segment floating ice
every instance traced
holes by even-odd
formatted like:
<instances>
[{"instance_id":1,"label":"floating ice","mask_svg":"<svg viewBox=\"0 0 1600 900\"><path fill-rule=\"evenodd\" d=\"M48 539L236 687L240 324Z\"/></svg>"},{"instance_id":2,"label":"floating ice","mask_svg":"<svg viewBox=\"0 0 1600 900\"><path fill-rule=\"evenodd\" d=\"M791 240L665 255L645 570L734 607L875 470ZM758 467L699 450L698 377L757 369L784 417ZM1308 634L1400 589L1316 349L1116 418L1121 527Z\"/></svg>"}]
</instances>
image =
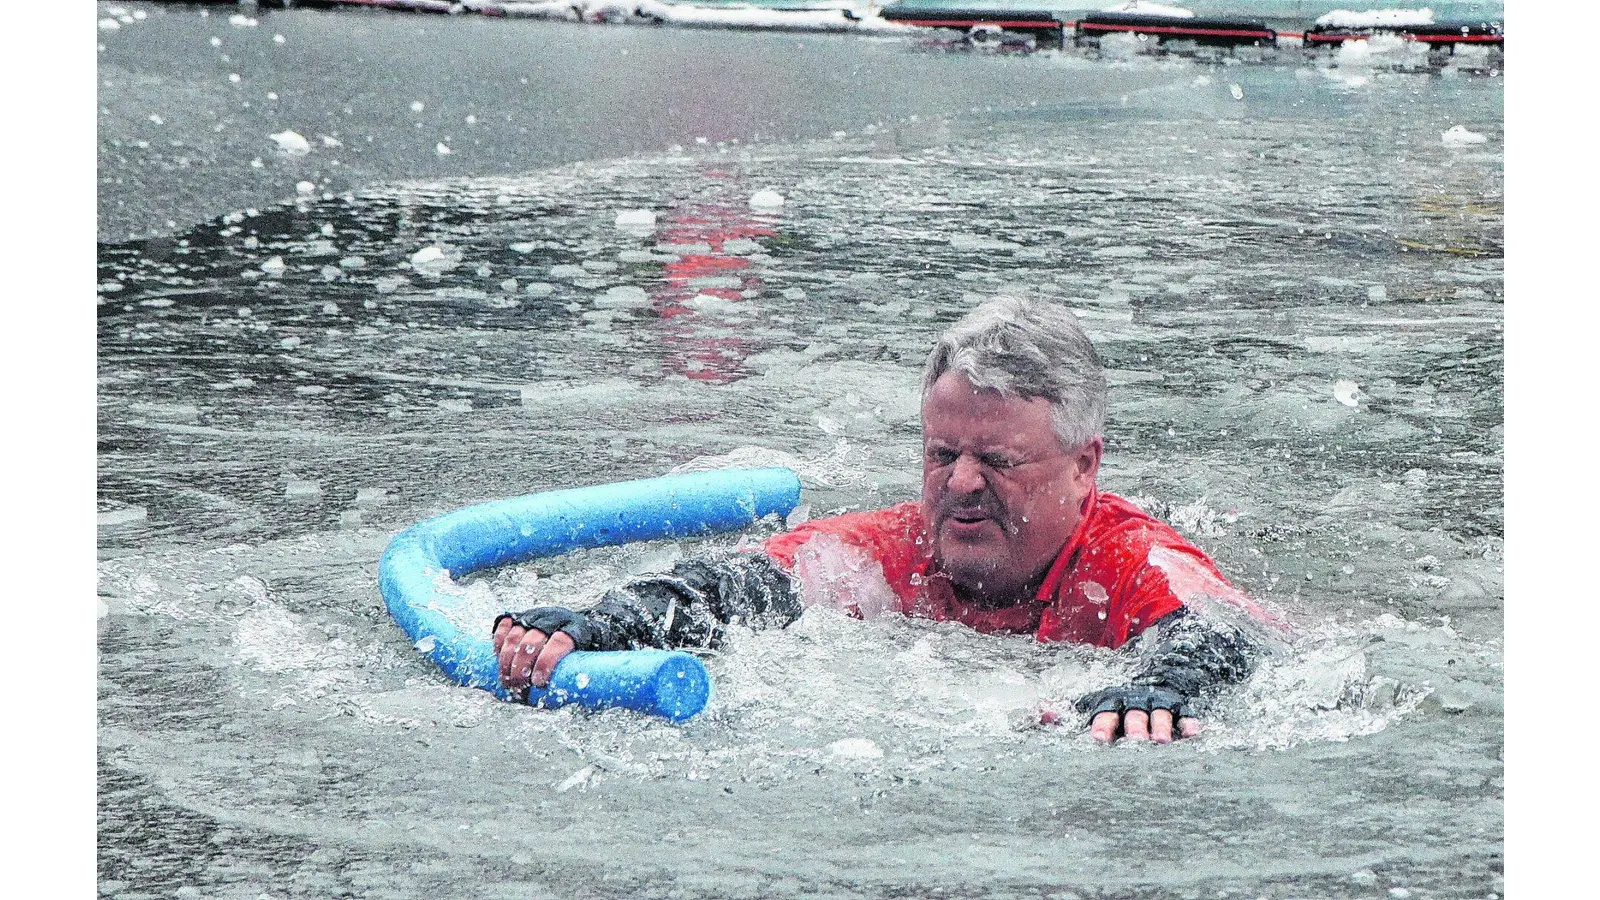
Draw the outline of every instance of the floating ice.
<instances>
[{"instance_id":1,"label":"floating ice","mask_svg":"<svg viewBox=\"0 0 1600 900\"><path fill-rule=\"evenodd\" d=\"M326 135L318 135L324 147L332 148L341 147L342 143L336 138Z\"/></svg>"},{"instance_id":2,"label":"floating ice","mask_svg":"<svg viewBox=\"0 0 1600 900\"><path fill-rule=\"evenodd\" d=\"M437 401L438 408L446 412L465 413L471 412L473 408L471 400L462 398L448 398Z\"/></svg>"},{"instance_id":3,"label":"floating ice","mask_svg":"<svg viewBox=\"0 0 1600 900\"><path fill-rule=\"evenodd\" d=\"M260 265L261 270L269 274L280 274L285 270L286 264L280 255L274 255Z\"/></svg>"},{"instance_id":4,"label":"floating ice","mask_svg":"<svg viewBox=\"0 0 1600 900\"><path fill-rule=\"evenodd\" d=\"M209 39L209 44L213 47L220 47L222 43L220 37L214 36Z\"/></svg>"},{"instance_id":5,"label":"floating ice","mask_svg":"<svg viewBox=\"0 0 1600 900\"><path fill-rule=\"evenodd\" d=\"M365 267L366 261L365 257L351 255L342 258L337 262L341 268L348 269L359 269ZM337 312L337 307L334 311Z\"/></svg>"},{"instance_id":6,"label":"floating ice","mask_svg":"<svg viewBox=\"0 0 1600 900\"><path fill-rule=\"evenodd\" d=\"M241 76L237 73L230 73L228 76L229 81L236 84L241 81Z\"/></svg>"},{"instance_id":7,"label":"floating ice","mask_svg":"<svg viewBox=\"0 0 1600 900\"><path fill-rule=\"evenodd\" d=\"M565 792L575 787L585 786L598 769L592 763L575 772L557 786L557 792Z\"/></svg>"},{"instance_id":8,"label":"floating ice","mask_svg":"<svg viewBox=\"0 0 1600 900\"><path fill-rule=\"evenodd\" d=\"M258 24L258 20L242 14L235 14L230 16L229 20L229 24L235 27L256 27Z\"/></svg>"},{"instance_id":9,"label":"floating ice","mask_svg":"<svg viewBox=\"0 0 1600 900\"><path fill-rule=\"evenodd\" d=\"M783 207L786 201L784 196L772 190L760 190L749 199L749 206L753 209L775 209Z\"/></svg>"},{"instance_id":10,"label":"floating ice","mask_svg":"<svg viewBox=\"0 0 1600 900\"><path fill-rule=\"evenodd\" d=\"M147 510L144 506L131 505L124 507L97 512L96 527L120 527L143 521L147 518Z\"/></svg>"},{"instance_id":11,"label":"floating ice","mask_svg":"<svg viewBox=\"0 0 1600 900\"><path fill-rule=\"evenodd\" d=\"M631 308L647 305L649 301L648 293L642 288L634 285L617 285L610 288L603 294L595 298L596 305L601 307L618 308Z\"/></svg>"},{"instance_id":12,"label":"floating ice","mask_svg":"<svg viewBox=\"0 0 1600 900\"><path fill-rule=\"evenodd\" d=\"M413 101L410 105L411 112L420 113L425 109L425 105L420 101Z\"/></svg>"},{"instance_id":13,"label":"floating ice","mask_svg":"<svg viewBox=\"0 0 1600 900\"><path fill-rule=\"evenodd\" d=\"M107 617L109 613L109 607L103 599L97 597L97 619L102 619Z\"/></svg>"},{"instance_id":14,"label":"floating ice","mask_svg":"<svg viewBox=\"0 0 1600 900\"><path fill-rule=\"evenodd\" d=\"M436 143L435 151L437 155L442 156L449 155L453 152L451 148L442 142Z\"/></svg>"},{"instance_id":15,"label":"floating ice","mask_svg":"<svg viewBox=\"0 0 1600 900\"><path fill-rule=\"evenodd\" d=\"M1377 26L1408 26L1433 24L1434 20L1432 10L1427 8L1413 10L1397 9L1383 9L1358 12L1344 9L1336 9L1325 14L1316 19L1316 24L1345 28L1357 28Z\"/></svg>"},{"instance_id":16,"label":"floating ice","mask_svg":"<svg viewBox=\"0 0 1600 900\"><path fill-rule=\"evenodd\" d=\"M1242 101L1244 94L1242 87L1236 83L1229 85L1229 91L1233 99Z\"/></svg>"},{"instance_id":17,"label":"floating ice","mask_svg":"<svg viewBox=\"0 0 1600 900\"><path fill-rule=\"evenodd\" d=\"M359 487L356 492L353 505L363 508L372 508L387 502L388 497L387 490L382 487Z\"/></svg>"},{"instance_id":18,"label":"floating ice","mask_svg":"<svg viewBox=\"0 0 1600 900\"><path fill-rule=\"evenodd\" d=\"M304 502L318 500L322 495L322 488L318 482L306 480L291 480L286 483L284 494L286 500L297 502Z\"/></svg>"},{"instance_id":19,"label":"floating ice","mask_svg":"<svg viewBox=\"0 0 1600 900\"><path fill-rule=\"evenodd\" d=\"M524 293L530 296L537 297L541 297L548 296L555 292L555 286L544 282L530 282L524 289Z\"/></svg>"},{"instance_id":20,"label":"floating ice","mask_svg":"<svg viewBox=\"0 0 1600 900\"><path fill-rule=\"evenodd\" d=\"M1138 0L1128 0L1126 2L1102 8L1101 12L1111 12L1129 15L1159 17L1193 18L1196 13L1185 8Z\"/></svg>"},{"instance_id":21,"label":"floating ice","mask_svg":"<svg viewBox=\"0 0 1600 900\"><path fill-rule=\"evenodd\" d=\"M509 249L516 253L523 254L529 253L536 249L537 245L532 242L520 242L509 245Z\"/></svg>"},{"instance_id":22,"label":"floating ice","mask_svg":"<svg viewBox=\"0 0 1600 900\"><path fill-rule=\"evenodd\" d=\"M279 151L292 156L302 156L310 153L310 145L306 138L293 130L287 130L269 135L268 137L277 144Z\"/></svg>"},{"instance_id":23,"label":"floating ice","mask_svg":"<svg viewBox=\"0 0 1600 900\"><path fill-rule=\"evenodd\" d=\"M314 194L316 187L314 183L307 181L300 181L296 183L296 193L302 196L308 196Z\"/></svg>"},{"instance_id":24,"label":"floating ice","mask_svg":"<svg viewBox=\"0 0 1600 900\"><path fill-rule=\"evenodd\" d=\"M99 19L98 26L101 30L119 30L121 27L120 23L114 18Z\"/></svg>"},{"instance_id":25,"label":"floating ice","mask_svg":"<svg viewBox=\"0 0 1600 900\"><path fill-rule=\"evenodd\" d=\"M286 40L285 36L281 34L274 34L273 39L274 43L279 44L284 44Z\"/></svg>"},{"instance_id":26,"label":"floating ice","mask_svg":"<svg viewBox=\"0 0 1600 900\"><path fill-rule=\"evenodd\" d=\"M437 644L437 638L433 635L428 635L414 642L414 647L421 652L426 653L431 653L435 648Z\"/></svg>"},{"instance_id":27,"label":"floating ice","mask_svg":"<svg viewBox=\"0 0 1600 900\"><path fill-rule=\"evenodd\" d=\"M164 120L159 114L153 114L148 117L148 120L155 124L160 125L164 125Z\"/></svg>"},{"instance_id":28,"label":"floating ice","mask_svg":"<svg viewBox=\"0 0 1600 900\"><path fill-rule=\"evenodd\" d=\"M1354 408L1359 405L1358 393L1360 388L1356 382L1348 380L1340 380L1335 383L1333 392L1336 400L1343 405Z\"/></svg>"},{"instance_id":29,"label":"floating ice","mask_svg":"<svg viewBox=\"0 0 1600 900\"><path fill-rule=\"evenodd\" d=\"M1447 146L1465 146L1482 144L1488 141L1488 137L1480 133L1474 132L1461 125L1456 125L1441 134L1442 143Z\"/></svg>"},{"instance_id":30,"label":"floating ice","mask_svg":"<svg viewBox=\"0 0 1600 900\"><path fill-rule=\"evenodd\" d=\"M460 263L461 255L438 245L430 245L419 250L410 257L410 266L419 273L437 276L454 268Z\"/></svg>"},{"instance_id":31,"label":"floating ice","mask_svg":"<svg viewBox=\"0 0 1600 900\"><path fill-rule=\"evenodd\" d=\"M828 753L841 758L862 760L871 759L881 759L884 755L883 751L873 740L865 738L846 738L834 742L828 745Z\"/></svg>"},{"instance_id":32,"label":"floating ice","mask_svg":"<svg viewBox=\"0 0 1600 900\"><path fill-rule=\"evenodd\" d=\"M657 218L653 211L644 209L629 209L617 212L614 224L619 227L654 227Z\"/></svg>"}]
</instances>

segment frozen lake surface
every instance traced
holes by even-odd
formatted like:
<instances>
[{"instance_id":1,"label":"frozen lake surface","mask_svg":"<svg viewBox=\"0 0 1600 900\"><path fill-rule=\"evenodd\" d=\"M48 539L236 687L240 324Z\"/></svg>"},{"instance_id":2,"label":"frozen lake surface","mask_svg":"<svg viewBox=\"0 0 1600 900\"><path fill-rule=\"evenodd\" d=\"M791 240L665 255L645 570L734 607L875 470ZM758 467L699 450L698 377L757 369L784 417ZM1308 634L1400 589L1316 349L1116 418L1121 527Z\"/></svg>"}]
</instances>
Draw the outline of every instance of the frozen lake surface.
<instances>
[{"instance_id":1,"label":"frozen lake surface","mask_svg":"<svg viewBox=\"0 0 1600 900\"><path fill-rule=\"evenodd\" d=\"M560 150L531 136L520 165L503 136L490 160L435 153L440 136L406 122L413 91L396 87L398 124L444 171L385 150L364 164L320 143L315 119L249 121L263 170L231 157L169 180L184 189L167 207L125 183L126 233L187 208L193 217L153 237L99 245L99 883L105 896L305 897L1485 897L1502 892L1502 81L1343 67L1202 65L1181 59L931 54L899 43L806 37L811 64L789 69L794 35L736 35L747 65L802 96L861 58L924 82L817 100L786 135L705 134L642 107L629 141ZM1077 309L1108 365L1113 389L1102 487L1140 500L1213 554L1240 586L1289 613L1301 633L1220 708L1204 736L1166 747L1099 747L1075 727L1037 728L1037 714L1127 671L1116 653L977 635L956 626L810 611L789 630L741 635L708 665L717 689L707 713L680 727L620 712L534 711L444 683L391 624L375 588L376 559L391 535L427 515L485 499L716 464L790 464L801 474L811 515L897 503L917 492L917 374L932 337L981 298L1028 289ZM683 541L599 551L513 568L472 582L487 610L577 596L696 550ZM674 59L723 35L433 19L416 55L460 53L492 24ZM262 16L260 39L294 21L332 46L356 41L336 18ZM267 136L300 122L312 153L278 159ZM102 148L151 114L135 105L103 117ZM592 98L594 79L552 71L544 91ZM193 9L100 38L187 29ZM336 117L341 96L301 101ZM637 78L619 53L609 77ZM228 104L195 99L195 118ZM1455 125L1486 140L1446 140Z\"/></svg>"}]
</instances>

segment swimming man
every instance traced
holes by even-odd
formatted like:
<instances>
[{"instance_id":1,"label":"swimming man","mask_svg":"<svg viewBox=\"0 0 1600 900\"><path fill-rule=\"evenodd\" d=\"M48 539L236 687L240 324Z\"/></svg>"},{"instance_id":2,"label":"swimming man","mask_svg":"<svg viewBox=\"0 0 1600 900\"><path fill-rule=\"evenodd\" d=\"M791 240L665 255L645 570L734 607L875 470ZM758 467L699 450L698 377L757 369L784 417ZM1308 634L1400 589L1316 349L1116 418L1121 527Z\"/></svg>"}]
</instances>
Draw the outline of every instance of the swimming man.
<instances>
[{"instance_id":1,"label":"swimming man","mask_svg":"<svg viewBox=\"0 0 1600 900\"><path fill-rule=\"evenodd\" d=\"M497 618L492 634L503 684L515 693L546 686L558 660L570 651L719 646L727 625L786 626L811 603L831 603L862 617L889 612L961 623L978 631L1119 648L1147 631L1133 679L1078 699L1095 739L1167 742L1199 732L1202 702L1219 688L1248 678L1260 651L1258 641L1213 614L1220 602L1260 612L1227 581L1203 552L1128 501L1097 489L1107 387L1099 357L1072 313L1048 302L1000 298L979 307L940 336L927 361L922 388L923 478L921 501L811 521L766 540L760 551L681 559L669 573L640 578L613 589L583 612L549 605Z\"/></svg>"}]
</instances>

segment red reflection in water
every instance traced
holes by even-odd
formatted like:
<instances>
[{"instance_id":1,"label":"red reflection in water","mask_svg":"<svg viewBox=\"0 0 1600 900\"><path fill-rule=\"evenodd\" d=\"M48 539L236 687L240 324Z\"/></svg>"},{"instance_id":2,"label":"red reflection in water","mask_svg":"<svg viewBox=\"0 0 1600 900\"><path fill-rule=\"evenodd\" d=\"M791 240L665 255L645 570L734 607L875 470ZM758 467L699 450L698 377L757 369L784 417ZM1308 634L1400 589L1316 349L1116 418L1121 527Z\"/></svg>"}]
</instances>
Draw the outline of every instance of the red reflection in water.
<instances>
[{"instance_id":1,"label":"red reflection in water","mask_svg":"<svg viewBox=\"0 0 1600 900\"><path fill-rule=\"evenodd\" d=\"M730 325L712 312L687 305L695 296L704 295L735 303L743 301L745 292L761 290L762 281L750 271L750 259L725 252L725 241L773 236L776 232L771 223L754 218L744 200L726 200L688 205L673 212L656 236L661 244L704 245L708 252L680 254L676 260L665 265L660 281L649 289L652 305L662 317L668 369L697 380L723 384L745 377L738 367L753 349L749 341L726 334ZM709 177L728 177L722 172L709 172Z\"/></svg>"}]
</instances>

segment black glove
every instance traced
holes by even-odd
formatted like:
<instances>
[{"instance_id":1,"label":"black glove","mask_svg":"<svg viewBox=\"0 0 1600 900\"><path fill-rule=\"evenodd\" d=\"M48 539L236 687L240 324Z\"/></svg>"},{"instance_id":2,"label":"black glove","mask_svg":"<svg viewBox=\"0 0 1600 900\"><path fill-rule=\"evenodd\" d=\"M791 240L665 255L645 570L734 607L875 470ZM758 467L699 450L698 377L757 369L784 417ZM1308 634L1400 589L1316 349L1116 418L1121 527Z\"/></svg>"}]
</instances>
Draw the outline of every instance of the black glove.
<instances>
[{"instance_id":1,"label":"black glove","mask_svg":"<svg viewBox=\"0 0 1600 900\"><path fill-rule=\"evenodd\" d=\"M543 606L516 613L506 612L496 618L493 626L496 631L501 622L507 619L526 630L537 630L550 637L559 631L564 632L571 638L576 650L590 650L601 649L598 631L585 615L562 607Z\"/></svg>"},{"instance_id":2,"label":"black glove","mask_svg":"<svg viewBox=\"0 0 1600 900\"><path fill-rule=\"evenodd\" d=\"M1124 685L1100 690L1085 696L1077 702L1077 709L1081 712L1087 712L1091 721L1093 717L1103 712L1121 713L1133 710L1149 712L1156 709L1164 709L1172 712L1175 718L1195 716L1195 712L1188 699L1175 691L1163 688L1138 685Z\"/></svg>"}]
</instances>

